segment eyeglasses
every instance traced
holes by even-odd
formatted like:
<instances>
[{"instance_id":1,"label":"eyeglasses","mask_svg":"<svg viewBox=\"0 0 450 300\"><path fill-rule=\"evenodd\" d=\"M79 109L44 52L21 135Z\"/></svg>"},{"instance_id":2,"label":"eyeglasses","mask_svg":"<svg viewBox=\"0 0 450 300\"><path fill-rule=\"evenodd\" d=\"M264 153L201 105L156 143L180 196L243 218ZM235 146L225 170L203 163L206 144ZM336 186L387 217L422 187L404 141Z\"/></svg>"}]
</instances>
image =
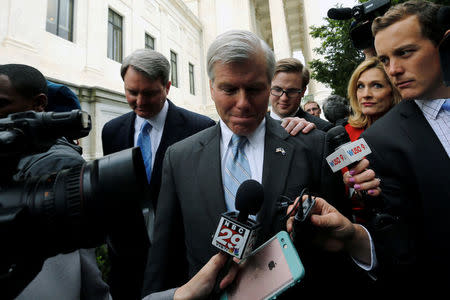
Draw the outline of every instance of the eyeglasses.
<instances>
[{"instance_id":1,"label":"eyeglasses","mask_svg":"<svg viewBox=\"0 0 450 300\"><path fill-rule=\"evenodd\" d=\"M285 90L277 87L273 87L272 89L271 87L271 94L274 96L280 97L284 94L283 93L289 98L294 98L298 96L302 91L303 90L296 90L298 89L291 90L293 89L287 90Z\"/></svg>"}]
</instances>

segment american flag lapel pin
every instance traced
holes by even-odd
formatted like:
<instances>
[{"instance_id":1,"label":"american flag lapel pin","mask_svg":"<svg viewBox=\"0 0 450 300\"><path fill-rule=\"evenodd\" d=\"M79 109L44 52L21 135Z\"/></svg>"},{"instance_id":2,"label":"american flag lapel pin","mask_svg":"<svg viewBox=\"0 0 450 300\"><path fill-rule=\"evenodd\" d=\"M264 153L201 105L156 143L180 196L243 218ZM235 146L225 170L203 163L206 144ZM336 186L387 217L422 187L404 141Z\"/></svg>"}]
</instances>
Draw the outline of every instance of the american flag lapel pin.
<instances>
[{"instance_id":1,"label":"american flag lapel pin","mask_svg":"<svg viewBox=\"0 0 450 300\"><path fill-rule=\"evenodd\" d=\"M286 151L283 149L285 148L279 147L277 148L276 149L276 153L281 153L284 157L286 155Z\"/></svg>"}]
</instances>

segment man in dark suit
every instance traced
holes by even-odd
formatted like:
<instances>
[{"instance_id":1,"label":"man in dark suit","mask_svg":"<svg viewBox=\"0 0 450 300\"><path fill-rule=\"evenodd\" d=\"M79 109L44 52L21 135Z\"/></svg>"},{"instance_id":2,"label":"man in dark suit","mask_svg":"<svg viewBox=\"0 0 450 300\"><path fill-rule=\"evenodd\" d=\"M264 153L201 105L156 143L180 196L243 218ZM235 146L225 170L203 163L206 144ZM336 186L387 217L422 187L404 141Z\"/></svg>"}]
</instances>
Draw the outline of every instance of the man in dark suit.
<instances>
[{"instance_id":1,"label":"man in dark suit","mask_svg":"<svg viewBox=\"0 0 450 300\"><path fill-rule=\"evenodd\" d=\"M164 160L163 178L155 224L155 235L150 258L150 275L144 285L144 292L163 290L178 285L194 275L205 262L219 250L211 245L212 236L216 229L221 213L235 210L233 201L228 200L230 196L234 201L234 193L225 186L229 170L227 166L232 151L230 143L235 137L244 139L242 149L249 165L247 174L264 186L264 202L256 219L262 224L258 245L285 228L285 209L279 209L280 194L294 199L304 187L322 195L344 210L348 203L339 203L340 199L344 200L343 185L338 175L333 175L324 158L326 150L324 132L315 130L306 135L291 136L280 127L279 123L266 115L271 82L275 64L273 52L262 40L251 32L236 30L219 35L209 48L207 58L210 89L220 120L218 124L169 147ZM309 273L308 281L315 279L317 274L332 278L328 283L339 282L342 277L330 275L341 271L339 258L331 262L319 254L315 256L312 251L302 258ZM328 261L327 268L314 268L309 266ZM301 257L305 249L299 249Z\"/></svg>"},{"instance_id":2,"label":"man in dark suit","mask_svg":"<svg viewBox=\"0 0 450 300\"><path fill-rule=\"evenodd\" d=\"M372 167L381 179L382 197L385 212L393 217L389 221L390 225L376 223L371 230L379 263L379 280L388 291L391 287L419 288L426 286L431 286L441 289L450 281L450 265L448 257L450 250L450 243L446 237L450 235L450 221L448 217L450 194L449 176L450 164L450 113L448 109L450 94L450 88L444 84L443 75L439 58L439 45L445 33L450 34L450 15L448 6L446 16L439 20L438 16L444 11L440 6L428 1L410 1L393 7L382 17L375 20L373 26L377 55L383 63L390 78L400 91L403 100L374 126L365 131L363 135L374 153L368 157Z\"/></svg>"},{"instance_id":3,"label":"man in dark suit","mask_svg":"<svg viewBox=\"0 0 450 300\"><path fill-rule=\"evenodd\" d=\"M150 139L151 150L142 155L150 155L150 167L148 171L150 179L148 193L142 197L142 205L150 240L152 240L153 234L154 213L157 208L157 200L161 183L162 161L167 148L174 143L215 124L212 119L176 106L167 97L171 84L169 80L170 65L168 61L162 54L150 49L138 49L124 59L121 68L121 75L124 81L125 95L128 102L133 111L116 118L105 124L102 131L102 141L104 155L110 154L119 151L138 145L138 140L142 125L148 122L151 126L150 134L144 138ZM110 285L112 290L128 279L126 273L120 265L116 262L116 268L111 270L110 279ZM113 263L116 261L113 249L109 249L109 254Z\"/></svg>"},{"instance_id":4,"label":"man in dark suit","mask_svg":"<svg viewBox=\"0 0 450 300\"><path fill-rule=\"evenodd\" d=\"M444 36L450 34L449 9L427 1L408 1L392 7L381 17L375 19L372 26L376 52L390 78L400 91L403 100L363 133L362 137L366 140L373 153L367 156L372 168L381 179L381 192L380 199L367 200L366 204L375 203L373 220L369 224L368 228L373 239L372 250L369 244L369 240L347 220L334 213L325 213L332 210L320 200L323 211L317 210L317 214L323 214L316 220L333 225L347 241L354 241L346 246L359 259L370 257L377 262L371 270L377 278L376 291L380 294L393 296L399 294L404 298L424 292L439 295L447 291L450 280L450 242L447 238L450 234L449 202L450 198L449 172L450 168L450 110L450 88L444 84L439 54L439 45ZM345 177L348 183L358 175ZM362 169L362 165L354 169L355 175Z\"/></svg>"},{"instance_id":5,"label":"man in dark suit","mask_svg":"<svg viewBox=\"0 0 450 300\"><path fill-rule=\"evenodd\" d=\"M317 129L324 131L327 131L334 126L329 122L305 112L300 106L301 100L306 90L310 77L309 72L297 58L286 58L277 61L275 68L275 73L272 80L270 96L271 108L270 116L276 120L280 120L289 117L298 117L315 124Z\"/></svg>"},{"instance_id":6,"label":"man in dark suit","mask_svg":"<svg viewBox=\"0 0 450 300\"><path fill-rule=\"evenodd\" d=\"M150 183L150 196L145 199L144 206L156 209L161 179L162 161L167 148L174 143L215 124L213 120L205 116L180 108L167 99L171 84L169 80L170 65L168 61L162 54L150 49L138 49L123 60L121 68L121 75L124 81L124 85L126 98L133 111L111 120L104 125L102 132L103 151L105 155L136 146L141 124L146 121L153 126L150 134L152 149L152 171Z\"/></svg>"}]
</instances>

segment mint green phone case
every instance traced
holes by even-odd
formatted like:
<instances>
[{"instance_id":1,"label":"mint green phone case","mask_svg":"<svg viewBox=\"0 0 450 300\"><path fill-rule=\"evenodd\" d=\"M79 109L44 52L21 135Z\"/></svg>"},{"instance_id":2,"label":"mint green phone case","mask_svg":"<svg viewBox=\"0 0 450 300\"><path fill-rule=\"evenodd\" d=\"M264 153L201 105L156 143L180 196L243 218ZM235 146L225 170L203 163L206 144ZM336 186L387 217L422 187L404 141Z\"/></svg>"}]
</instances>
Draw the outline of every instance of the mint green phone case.
<instances>
[{"instance_id":1,"label":"mint green phone case","mask_svg":"<svg viewBox=\"0 0 450 300\"><path fill-rule=\"evenodd\" d=\"M254 285L258 291L263 290L267 287L267 282L272 282L272 278L276 281L279 276L286 277L288 272L286 266L286 262L290 273L289 279L282 283L279 283L275 286L271 286L267 292L261 299L274 299L286 290L301 281L305 274L305 271L303 265L290 237L286 231L281 231L257 249L252 252L251 256L253 256L270 245L273 247L277 246L282 250L285 262L279 261L277 263L280 267L276 272L262 271L261 270L266 267L267 260L272 258L263 257L265 253L255 257L250 266L247 265L241 272L246 268L248 269L246 274L241 276L253 276L255 272L260 272L257 277L259 279L252 279L249 285L241 288L244 290L243 294L239 294L239 290L235 292L234 299L240 298L241 299L245 298L258 299L259 295L257 296L249 295L251 287L249 286ZM233 299L232 291L226 290L221 296L220 300L226 300ZM242 287L234 287L237 290ZM273 242L277 239L277 243ZM271 245L272 242L276 244Z\"/></svg>"}]
</instances>

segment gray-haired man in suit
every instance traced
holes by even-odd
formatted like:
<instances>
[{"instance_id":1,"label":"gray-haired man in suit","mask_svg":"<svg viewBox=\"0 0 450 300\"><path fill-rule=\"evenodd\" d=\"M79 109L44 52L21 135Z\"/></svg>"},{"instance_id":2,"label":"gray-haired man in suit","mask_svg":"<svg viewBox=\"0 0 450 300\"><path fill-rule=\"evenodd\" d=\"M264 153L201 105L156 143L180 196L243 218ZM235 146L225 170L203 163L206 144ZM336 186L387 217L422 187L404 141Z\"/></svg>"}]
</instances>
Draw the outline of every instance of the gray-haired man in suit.
<instances>
[{"instance_id":1,"label":"gray-haired man in suit","mask_svg":"<svg viewBox=\"0 0 450 300\"><path fill-rule=\"evenodd\" d=\"M248 31L236 30L220 34L209 48L207 57L208 75L210 79L210 91L220 118L218 124L169 147L164 158L163 177L155 223L155 235L150 258L150 273L144 285L144 293L166 289L178 285L194 275L217 251L210 243L221 213L235 209L225 199L223 181L228 176L225 172L230 142L234 134L247 139L242 149L248 159L251 178L261 183L264 188L264 203L256 218L262 225L258 245L286 227L282 217L287 212L277 209L280 194L294 198L305 187L324 196L342 209L347 205L336 201L343 192L343 185L339 177L332 174L324 159L326 152L324 132L315 130L306 135L291 136L274 120L266 115L275 62L272 50L256 35ZM334 269L340 264L337 260L324 268L309 268L309 276L335 274ZM307 256L303 261L307 266L327 261L327 259ZM340 278L333 278L337 283Z\"/></svg>"}]
</instances>

